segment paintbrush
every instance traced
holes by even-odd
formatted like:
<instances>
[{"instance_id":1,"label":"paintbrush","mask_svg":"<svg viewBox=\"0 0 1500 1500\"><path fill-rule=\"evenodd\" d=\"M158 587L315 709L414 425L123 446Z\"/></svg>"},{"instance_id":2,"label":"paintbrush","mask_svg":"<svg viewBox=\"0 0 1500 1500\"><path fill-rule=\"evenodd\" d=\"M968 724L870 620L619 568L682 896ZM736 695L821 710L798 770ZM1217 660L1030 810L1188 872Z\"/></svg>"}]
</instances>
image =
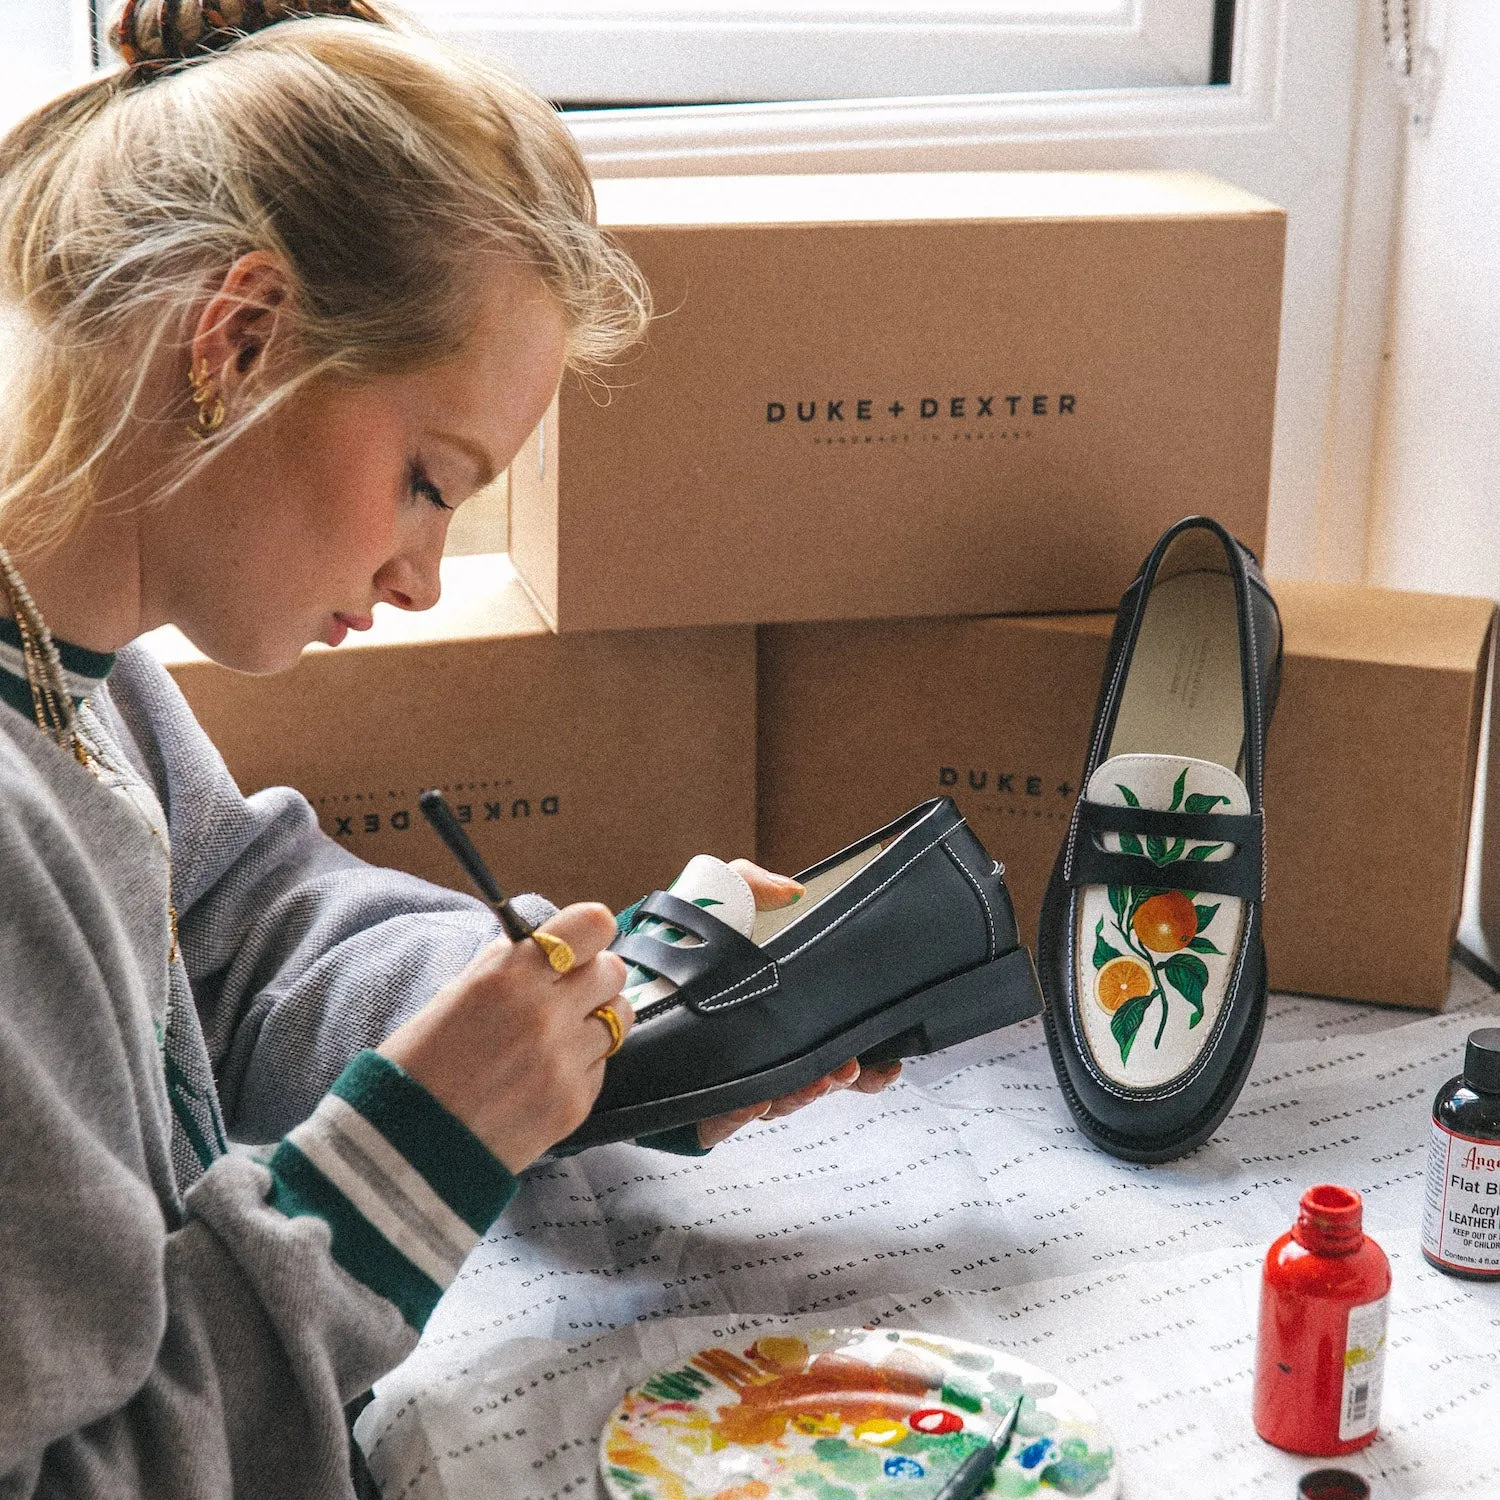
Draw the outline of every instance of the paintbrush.
<instances>
[{"instance_id":1,"label":"paintbrush","mask_svg":"<svg viewBox=\"0 0 1500 1500\"><path fill-rule=\"evenodd\" d=\"M538 929L521 917L497 882L439 790L431 789L421 793L418 799L420 810L464 869L496 914L512 942L517 944L529 938L541 948L552 968L559 974L567 974L573 967L575 956L570 946L561 938Z\"/></svg>"},{"instance_id":2,"label":"paintbrush","mask_svg":"<svg viewBox=\"0 0 1500 1500\"><path fill-rule=\"evenodd\" d=\"M994 1470L1004 1458L1008 1450L1025 1394L1017 1397L1006 1416L999 1422L985 1446L970 1453L932 1500L972 1500L985 1486Z\"/></svg>"}]
</instances>

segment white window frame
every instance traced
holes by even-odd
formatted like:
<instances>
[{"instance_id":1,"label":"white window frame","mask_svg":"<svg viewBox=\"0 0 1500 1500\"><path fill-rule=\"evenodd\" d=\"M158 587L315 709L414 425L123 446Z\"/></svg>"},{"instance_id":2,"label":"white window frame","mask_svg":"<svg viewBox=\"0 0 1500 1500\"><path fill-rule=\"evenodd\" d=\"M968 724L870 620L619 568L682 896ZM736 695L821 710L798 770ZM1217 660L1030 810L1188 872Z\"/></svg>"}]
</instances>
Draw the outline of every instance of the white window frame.
<instances>
[{"instance_id":1,"label":"white window frame","mask_svg":"<svg viewBox=\"0 0 1500 1500\"><path fill-rule=\"evenodd\" d=\"M926 5L909 0L762 0L754 4L676 0L420 0L415 11L429 27L467 47L506 63L550 99L618 104L885 97L1208 84L1212 52L1215 0L941 0Z\"/></svg>"},{"instance_id":2,"label":"white window frame","mask_svg":"<svg viewBox=\"0 0 1500 1500\"><path fill-rule=\"evenodd\" d=\"M568 121L597 176L928 170L1187 168L1213 173L1285 206L1289 221L1267 562L1274 574L1362 581L1367 573L1370 471L1388 296L1402 121L1402 102L1385 69L1376 8L1350 0L1239 0L1230 85L958 98L947 97L577 112Z\"/></svg>"}]
</instances>

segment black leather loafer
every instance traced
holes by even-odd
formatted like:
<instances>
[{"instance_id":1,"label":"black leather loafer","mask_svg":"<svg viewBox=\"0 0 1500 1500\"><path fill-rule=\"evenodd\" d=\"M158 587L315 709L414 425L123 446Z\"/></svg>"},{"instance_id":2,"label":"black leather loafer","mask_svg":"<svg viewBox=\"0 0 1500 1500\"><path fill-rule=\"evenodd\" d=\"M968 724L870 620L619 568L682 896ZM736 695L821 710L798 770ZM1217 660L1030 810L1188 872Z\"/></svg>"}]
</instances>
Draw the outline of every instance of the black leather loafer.
<instances>
[{"instance_id":1,"label":"black leather loafer","mask_svg":"<svg viewBox=\"0 0 1500 1500\"><path fill-rule=\"evenodd\" d=\"M949 797L931 801L798 876L807 891L794 907L756 914L749 938L699 905L657 891L639 905L632 927L610 946L631 963L678 986L673 993L642 1006L621 1050L607 1065L604 1086L589 1120L563 1144L565 1150L653 1133L791 1093L856 1057L870 1063L930 1053L1038 1013L1041 999L1030 954L1021 946L1001 866L990 858ZM650 917L698 940L684 947L641 928Z\"/></svg>"},{"instance_id":2,"label":"black leather loafer","mask_svg":"<svg viewBox=\"0 0 1500 1500\"><path fill-rule=\"evenodd\" d=\"M1044 1026L1063 1094L1082 1129L1106 1151L1131 1161L1156 1162L1186 1155L1210 1136L1240 1093L1258 1044L1265 1012L1266 970L1261 925L1263 890L1263 771L1266 735L1281 677L1281 628L1276 606L1253 555L1213 520L1190 516L1166 531L1123 596L1111 642L1080 795L1046 893L1039 926L1038 963L1046 1000Z\"/></svg>"}]
</instances>

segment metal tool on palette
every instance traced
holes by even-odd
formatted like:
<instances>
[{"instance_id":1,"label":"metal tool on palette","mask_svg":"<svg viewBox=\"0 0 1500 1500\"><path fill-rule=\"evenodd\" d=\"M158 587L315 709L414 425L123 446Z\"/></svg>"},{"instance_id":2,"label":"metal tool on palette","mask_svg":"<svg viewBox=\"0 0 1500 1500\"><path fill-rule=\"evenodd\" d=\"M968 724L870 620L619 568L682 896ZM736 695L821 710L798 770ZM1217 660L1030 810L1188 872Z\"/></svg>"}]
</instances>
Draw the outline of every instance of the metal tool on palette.
<instances>
[{"instance_id":1,"label":"metal tool on palette","mask_svg":"<svg viewBox=\"0 0 1500 1500\"><path fill-rule=\"evenodd\" d=\"M573 950L563 939L535 927L517 913L447 803L440 790L432 789L421 793L418 799L420 810L460 863L495 912L512 942L517 944L529 938L541 948L553 970L560 974L569 973L575 961Z\"/></svg>"},{"instance_id":2,"label":"metal tool on palette","mask_svg":"<svg viewBox=\"0 0 1500 1500\"><path fill-rule=\"evenodd\" d=\"M993 1472L1008 1452L1025 1394L1018 1396L1007 1413L997 1425L987 1443L969 1454L936 1495L933 1500L970 1500L981 1492Z\"/></svg>"}]
</instances>

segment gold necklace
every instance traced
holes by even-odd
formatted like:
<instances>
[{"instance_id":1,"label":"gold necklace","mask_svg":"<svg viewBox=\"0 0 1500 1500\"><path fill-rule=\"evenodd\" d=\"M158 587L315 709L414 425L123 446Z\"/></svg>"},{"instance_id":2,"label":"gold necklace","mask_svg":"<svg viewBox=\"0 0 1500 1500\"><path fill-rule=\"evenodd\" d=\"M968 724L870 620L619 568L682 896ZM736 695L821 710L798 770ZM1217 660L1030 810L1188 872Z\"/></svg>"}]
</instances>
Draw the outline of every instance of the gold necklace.
<instances>
[{"instance_id":1,"label":"gold necklace","mask_svg":"<svg viewBox=\"0 0 1500 1500\"><path fill-rule=\"evenodd\" d=\"M62 664L55 640L6 549L0 545L0 587L21 636L23 660L37 726L62 749L72 753L76 760L102 781L100 760L78 731L76 711L64 677ZM169 962L179 957L177 912L169 895L167 912L170 936ZM167 854L170 889L170 856L161 833L148 818L144 818L150 831Z\"/></svg>"},{"instance_id":2,"label":"gold necklace","mask_svg":"<svg viewBox=\"0 0 1500 1500\"><path fill-rule=\"evenodd\" d=\"M0 545L0 590L4 593L21 638L26 677L32 696L35 723L63 749L71 752L80 763L94 769L94 758L77 731L75 708L65 683L60 657L51 632L32 599L26 585L5 548Z\"/></svg>"}]
</instances>

